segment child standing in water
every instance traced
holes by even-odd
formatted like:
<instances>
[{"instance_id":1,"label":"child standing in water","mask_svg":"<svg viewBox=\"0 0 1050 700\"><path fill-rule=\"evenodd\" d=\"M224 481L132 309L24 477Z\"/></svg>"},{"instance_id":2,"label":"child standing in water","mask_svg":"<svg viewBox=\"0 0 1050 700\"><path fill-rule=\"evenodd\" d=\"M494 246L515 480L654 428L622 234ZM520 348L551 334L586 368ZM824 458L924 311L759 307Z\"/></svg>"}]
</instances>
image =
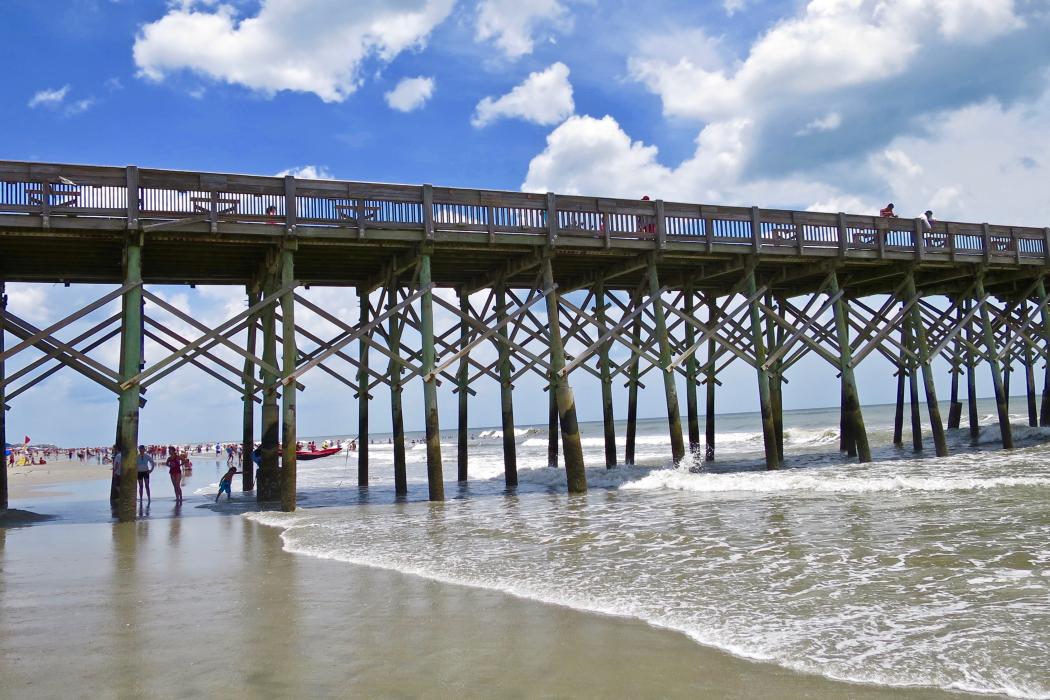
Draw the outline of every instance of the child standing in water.
<instances>
[{"instance_id":1,"label":"child standing in water","mask_svg":"<svg viewBox=\"0 0 1050 700\"><path fill-rule=\"evenodd\" d=\"M232 500L231 488L233 476L239 473L235 467L230 467L220 480L219 485L219 490L216 496L215 502L217 503L221 495L224 491L227 492L228 500Z\"/></svg>"}]
</instances>

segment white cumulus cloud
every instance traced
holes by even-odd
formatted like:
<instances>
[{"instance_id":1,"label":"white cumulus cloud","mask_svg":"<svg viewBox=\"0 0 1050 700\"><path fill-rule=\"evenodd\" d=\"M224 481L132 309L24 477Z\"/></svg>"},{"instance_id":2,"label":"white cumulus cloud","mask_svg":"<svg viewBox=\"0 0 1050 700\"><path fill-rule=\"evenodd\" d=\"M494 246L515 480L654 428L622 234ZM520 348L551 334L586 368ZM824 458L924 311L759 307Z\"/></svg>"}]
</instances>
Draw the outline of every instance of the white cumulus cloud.
<instances>
[{"instance_id":1,"label":"white cumulus cloud","mask_svg":"<svg viewBox=\"0 0 1050 700\"><path fill-rule=\"evenodd\" d=\"M173 5L163 17L140 28L132 53L141 76L158 82L175 71L188 70L216 80L241 85L268 95L284 90L314 93L326 102L340 102L356 91L362 81L361 65L369 57L388 62L406 50L423 46L433 29L449 15L454 0L367 0L351 3L340 0L263 0L254 16L240 16L236 7L227 3L203 7L187 2Z\"/></svg>"},{"instance_id":2,"label":"white cumulus cloud","mask_svg":"<svg viewBox=\"0 0 1050 700\"><path fill-rule=\"evenodd\" d=\"M482 41L492 41L508 58L516 59L533 51L536 33L545 26L561 31L568 31L571 27L571 17L565 5L559 0L479 0L477 7L477 40Z\"/></svg>"},{"instance_id":3,"label":"white cumulus cloud","mask_svg":"<svg viewBox=\"0 0 1050 700\"><path fill-rule=\"evenodd\" d=\"M552 125L563 121L574 112L573 90L568 78L570 71L564 63L556 62L543 71L531 73L526 80L499 98L486 97L477 104L472 123L475 127L483 127L501 118L518 118L541 125Z\"/></svg>"},{"instance_id":4,"label":"white cumulus cloud","mask_svg":"<svg viewBox=\"0 0 1050 700\"><path fill-rule=\"evenodd\" d=\"M403 78L392 91L385 93L386 102L391 108L402 112L409 112L421 108L432 95L435 87L435 79L428 77Z\"/></svg>"},{"instance_id":5,"label":"white cumulus cloud","mask_svg":"<svg viewBox=\"0 0 1050 700\"><path fill-rule=\"evenodd\" d=\"M283 170L275 174L276 178L291 175L297 178L306 179L326 179L328 180L335 179L334 175L324 166L316 165L303 165Z\"/></svg>"},{"instance_id":6,"label":"white cumulus cloud","mask_svg":"<svg viewBox=\"0 0 1050 700\"><path fill-rule=\"evenodd\" d=\"M54 107L60 105L64 100L70 89L70 85L66 84L60 88L52 89L43 89L35 93L28 102L28 107L33 108L42 106L49 107Z\"/></svg>"}]
</instances>

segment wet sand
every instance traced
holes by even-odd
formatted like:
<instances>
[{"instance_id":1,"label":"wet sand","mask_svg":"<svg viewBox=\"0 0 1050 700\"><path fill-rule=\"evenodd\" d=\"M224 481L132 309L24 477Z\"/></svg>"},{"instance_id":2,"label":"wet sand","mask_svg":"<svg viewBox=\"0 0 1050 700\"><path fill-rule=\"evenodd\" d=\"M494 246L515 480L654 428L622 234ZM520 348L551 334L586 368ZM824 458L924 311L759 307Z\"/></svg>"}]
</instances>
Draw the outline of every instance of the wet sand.
<instances>
[{"instance_id":1,"label":"wet sand","mask_svg":"<svg viewBox=\"0 0 1050 700\"><path fill-rule=\"evenodd\" d=\"M111 466L98 464L94 459L83 463L78 460L57 459L42 465L26 465L11 467L8 472L9 494L11 499L20 499L30 497L54 497L66 495L77 489L77 481L111 479ZM73 488L69 490L41 487L49 487L59 484L68 484Z\"/></svg>"},{"instance_id":2,"label":"wet sand","mask_svg":"<svg viewBox=\"0 0 1050 700\"><path fill-rule=\"evenodd\" d=\"M272 698L301 697L508 697L945 698L951 694L926 689L904 690L837 683L742 659L696 645L684 636L630 620L588 614L479 589L443 584L393 572L284 553L277 530L199 506L208 500L192 495L178 517L171 501L155 500L148 519L126 525L66 519L0 531L0 695L7 697L181 698L193 697Z\"/></svg>"}]
</instances>

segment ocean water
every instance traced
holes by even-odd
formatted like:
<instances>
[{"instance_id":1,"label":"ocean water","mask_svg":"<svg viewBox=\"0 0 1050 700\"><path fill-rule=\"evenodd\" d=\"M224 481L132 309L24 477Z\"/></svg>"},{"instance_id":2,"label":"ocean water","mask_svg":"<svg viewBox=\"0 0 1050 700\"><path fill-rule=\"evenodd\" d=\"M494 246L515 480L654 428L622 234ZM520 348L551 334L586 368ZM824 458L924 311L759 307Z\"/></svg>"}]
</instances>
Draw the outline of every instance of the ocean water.
<instances>
[{"instance_id":1,"label":"ocean water","mask_svg":"<svg viewBox=\"0 0 1050 700\"><path fill-rule=\"evenodd\" d=\"M786 411L786 467L774 473L763 470L758 417L754 413L718 416L717 462L671 469L665 421L640 422L636 465L605 470L600 424L581 424L590 493L568 497L563 470L548 467L546 426L519 426L516 431L520 486L511 492L504 487L500 431L477 429L470 444L470 482L446 483L446 503L427 503L424 445L408 445L410 497L394 499L391 445L371 444L371 486L358 490L354 454L299 464L300 510L294 513L252 513L244 516L281 529L285 549L299 554L400 571L442 581L486 588L581 610L633 618L678 631L702 644L829 678L888 686L924 686L1030 698L1050 698L1050 429L1028 428L1020 401L1011 404L1017 450L1001 451L991 403L981 402L982 430L974 446L966 428L949 432L950 458L936 459L928 439L924 453L891 445L892 406L867 407L865 417L876 462L862 466L838 453L837 410ZM446 477L455 478L455 434L448 430L441 439ZM622 461L625 426L618 423L619 455Z\"/></svg>"}]
</instances>

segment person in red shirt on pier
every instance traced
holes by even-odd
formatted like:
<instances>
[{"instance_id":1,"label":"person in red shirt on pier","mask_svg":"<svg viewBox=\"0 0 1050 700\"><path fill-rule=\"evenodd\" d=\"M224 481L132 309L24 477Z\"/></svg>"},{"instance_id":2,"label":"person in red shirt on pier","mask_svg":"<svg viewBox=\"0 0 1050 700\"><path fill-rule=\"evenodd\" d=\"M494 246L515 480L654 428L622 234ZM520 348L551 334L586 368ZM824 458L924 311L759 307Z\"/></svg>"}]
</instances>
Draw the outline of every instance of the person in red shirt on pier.
<instances>
[{"instance_id":1,"label":"person in red shirt on pier","mask_svg":"<svg viewBox=\"0 0 1050 700\"><path fill-rule=\"evenodd\" d=\"M885 207L880 210L880 217L887 218L897 218L894 209L894 203L888 203Z\"/></svg>"}]
</instances>

